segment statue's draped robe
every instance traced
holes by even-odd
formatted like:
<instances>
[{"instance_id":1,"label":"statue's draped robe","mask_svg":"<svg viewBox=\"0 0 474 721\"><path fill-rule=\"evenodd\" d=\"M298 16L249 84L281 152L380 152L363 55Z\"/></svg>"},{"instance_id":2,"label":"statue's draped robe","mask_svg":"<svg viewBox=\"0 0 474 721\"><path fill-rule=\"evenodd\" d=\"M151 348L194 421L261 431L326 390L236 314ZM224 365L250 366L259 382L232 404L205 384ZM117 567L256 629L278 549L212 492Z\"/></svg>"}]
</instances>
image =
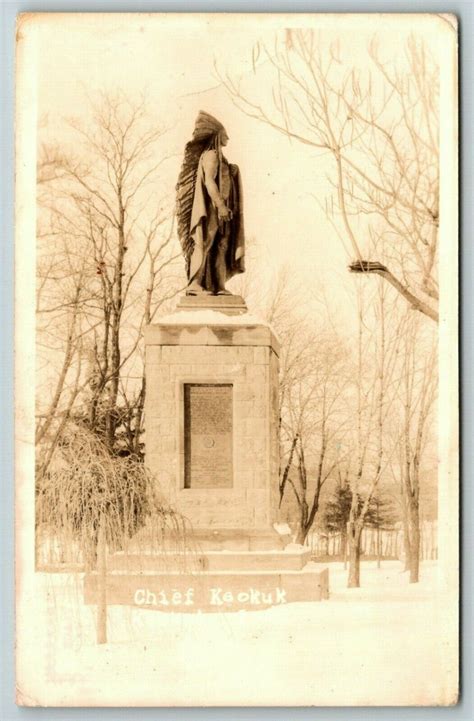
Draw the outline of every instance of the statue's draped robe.
<instances>
[{"instance_id":1,"label":"statue's draped robe","mask_svg":"<svg viewBox=\"0 0 474 721\"><path fill-rule=\"evenodd\" d=\"M216 253L225 263L225 281L245 270L244 261L245 244L243 218L243 197L240 173L237 165L230 165L224 157L219 158L215 150L208 150L202 154L198 165L191 218L190 233L194 243L194 247L189 266L189 282L196 280L207 290L214 292L217 290L215 273ZM219 220L217 209L212 200L206 187L206 173L210 167L220 195L232 214L231 221L224 222Z\"/></svg>"}]
</instances>

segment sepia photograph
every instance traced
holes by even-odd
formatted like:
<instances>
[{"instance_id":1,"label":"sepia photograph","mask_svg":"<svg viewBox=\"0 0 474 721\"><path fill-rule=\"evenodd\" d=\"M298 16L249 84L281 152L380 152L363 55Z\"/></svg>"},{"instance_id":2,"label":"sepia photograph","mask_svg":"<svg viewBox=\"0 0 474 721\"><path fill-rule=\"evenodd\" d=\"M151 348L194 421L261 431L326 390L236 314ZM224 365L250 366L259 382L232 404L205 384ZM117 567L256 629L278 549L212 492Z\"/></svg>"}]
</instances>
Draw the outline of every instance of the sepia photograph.
<instances>
[{"instance_id":1,"label":"sepia photograph","mask_svg":"<svg viewBox=\"0 0 474 721\"><path fill-rule=\"evenodd\" d=\"M459 700L458 219L458 41L456 17L438 14L24 13L17 18L16 61L15 349L16 353L16 704L27 706L452 706Z\"/></svg>"}]
</instances>

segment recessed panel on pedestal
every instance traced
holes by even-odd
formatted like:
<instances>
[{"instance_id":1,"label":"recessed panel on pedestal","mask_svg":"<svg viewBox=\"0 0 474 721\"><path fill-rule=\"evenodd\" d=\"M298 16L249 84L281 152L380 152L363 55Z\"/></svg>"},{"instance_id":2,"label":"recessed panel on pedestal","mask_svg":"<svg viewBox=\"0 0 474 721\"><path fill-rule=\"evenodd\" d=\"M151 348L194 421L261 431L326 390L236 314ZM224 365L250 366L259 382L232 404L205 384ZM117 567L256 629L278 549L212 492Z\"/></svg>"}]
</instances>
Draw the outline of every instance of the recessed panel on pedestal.
<instances>
[{"instance_id":1,"label":"recessed panel on pedestal","mask_svg":"<svg viewBox=\"0 0 474 721\"><path fill-rule=\"evenodd\" d=\"M233 484L233 417L232 384L188 383L184 385L184 488L192 489L232 488Z\"/></svg>"}]
</instances>

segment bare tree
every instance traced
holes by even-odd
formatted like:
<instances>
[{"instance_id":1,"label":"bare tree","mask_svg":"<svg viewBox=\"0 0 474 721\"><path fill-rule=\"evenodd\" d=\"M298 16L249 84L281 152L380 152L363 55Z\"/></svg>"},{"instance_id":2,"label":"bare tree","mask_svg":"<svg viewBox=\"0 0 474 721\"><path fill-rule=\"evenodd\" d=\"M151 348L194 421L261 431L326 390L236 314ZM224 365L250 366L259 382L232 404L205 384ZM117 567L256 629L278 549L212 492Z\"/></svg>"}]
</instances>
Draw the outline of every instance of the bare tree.
<instances>
[{"instance_id":1,"label":"bare tree","mask_svg":"<svg viewBox=\"0 0 474 721\"><path fill-rule=\"evenodd\" d=\"M410 574L410 582L414 583L419 581L420 551L420 477L427 446L431 432L430 426L432 413L436 397L437 380L436 363L436 343L431 339L431 351L424 354L417 353L417 347L421 344L425 346L430 343L430 339L424 338L416 319L407 316L405 320L401 374L401 381L398 387L398 398L400 406L399 421L397 425L398 470L400 483L402 507L404 522L404 541L407 564Z\"/></svg>"},{"instance_id":2,"label":"bare tree","mask_svg":"<svg viewBox=\"0 0 474 721\"><path fill-rule=\"evenodd\" d=\"M297 330L287 344L283 355L284 379L281 390L281 434L282 466L280 474L280 505L287 487L291 488L296 501L299 515L297 542L303 544L315 521L319 506L322 489L341 461L337 451L345 419L343 411L346 377L342 370L346 357L346 352L340 340L327 332L314 332L298 323L294 325Z\"/></svg>"},{"instance_id":3,"label":"bare tree","mask_svg":"<svg viewBox=\"0 0 474 721\"><path fill-rule=\"evenodd\" d=\"M76 298L67 336L63 332L64 368L71 365L73 349L78 352L75 334L79 315L82 328L81 359L81 375L87 386L75 408L76 421L80 415L88 427L103 435L110 449L131 453L139 453L143 416L144 384L143 367L137 351L144 324L150 322L159 307L176 294L183 281L173 264L179 253L175 246L170 205L159 185L159 170L168 157L159 146L165 131L148 120L144 101L132 103L119 94L103 95L98 103L92 105L91 123L82 124L75 120L68 121L77 149L74 154L66 147L44 145L38 172L43 217L48 225L45 241L52 244L51 256L58 268L67 261L64 251L80 265L81 275L76 275ZM49 272L43 283L51 296L55 295L56 305L41 309L43 313L64 313L64 306L59 297L65 285ZM61 393L61 373L51 409L58 410ZM44 438L44 423L38 428Z\"/></svg>"},{"instance_id":4,"label":"bare tree","mask_svg":"<svg viewBox=\"0 0 474 721\"><path fill-rule=\"evenodd\" d=\"M411 307L437 322L438 318L437 250L439 217L438 68L423 43L411 37L400 55L392 62L383 58L375 40L369 45L366 65L362 70L346 65L339 44L329 44L313 31L287 29L284 38L276 38L273 48L257 44L252 55L255 77L270 72L274 80L271 98L253 98L251 89L243 88L243 81L217 71L235 103L243 112L289 138L333 159L328 182L333 191L324 201L317 199L331 219L337 212L341 222L334 226L342 240L348 240L354 259L349 268L352 272L378 275L393 286ZM382 238L386 256L364 260L364 255L373 253Z\"/></svg>"},{"instance_id":5,"label":"bare tree","mask_svg":"<svg viewBox=\"0 0 474 721\"><path fill-rule=\"evenodd\" d=\"M82 305L88 299L87 278L87 264L84 258L78 258L69 244L69 238L60 234L59 240L55 240L55 252L39 252L36 293L37 297L36 308L37 359L40 376L47 376L48 393L40 384L38 393L35 441L38 450L38 473L46 472L54 450L69 419L78 398L84 390L86 383L83 372L84 343L87 333L84 326ZM56 237L54 225L37 233L41 243Z\"/></svg>"},{"instance_id":6,"label":"bare tree","mask_svg":"<svg viewBox=\"0 0 474 721\"><path fill-rule=\"evenodd\" d=\"M394 404L394 387L397 382L396 378L400 339L400 327L389 314L394 312L395 306L387 297L387 289L379 283L376 296L372 301L375 312L369 325L370 305L366 303L362 291L358 295L358 316L357 357L355 373L355 433L351 445L351 460L348 475L352 496L347 533L349 553L348 587L360 587L360 575L361 536L371 505L389 465L394 449L388 446L387 428L392 416Z\"/></svg>"}]
</instances>

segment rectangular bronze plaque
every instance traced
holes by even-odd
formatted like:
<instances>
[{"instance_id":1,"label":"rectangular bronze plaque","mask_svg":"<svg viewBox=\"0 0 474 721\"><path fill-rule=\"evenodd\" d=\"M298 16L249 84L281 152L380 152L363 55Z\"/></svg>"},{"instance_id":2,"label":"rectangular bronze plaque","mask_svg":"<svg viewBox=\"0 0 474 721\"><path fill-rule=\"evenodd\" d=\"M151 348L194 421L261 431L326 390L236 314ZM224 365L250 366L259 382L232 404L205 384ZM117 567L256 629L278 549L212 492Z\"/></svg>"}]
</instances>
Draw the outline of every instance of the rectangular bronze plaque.
<instances>
[{"instance_id":1,"label":"rectangular bronze plaque","mask_svg":"<svg viewBox=\"0 0 474 721\"><path fill-rule=\"evenodd\" d=\"M184 488L230 488L233 484L233 472L232 455L233 451L232 434L232 384L184 384Z\"/></svg>"}]
</instances>

